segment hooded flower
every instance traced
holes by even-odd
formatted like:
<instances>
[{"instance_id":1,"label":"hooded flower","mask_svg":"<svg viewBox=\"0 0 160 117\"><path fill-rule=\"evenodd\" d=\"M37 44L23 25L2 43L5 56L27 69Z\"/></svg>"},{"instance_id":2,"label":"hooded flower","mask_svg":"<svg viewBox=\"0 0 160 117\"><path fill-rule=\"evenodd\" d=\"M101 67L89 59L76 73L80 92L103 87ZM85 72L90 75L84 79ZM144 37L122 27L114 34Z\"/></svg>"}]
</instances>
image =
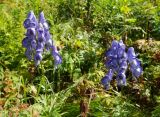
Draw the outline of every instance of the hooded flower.
<instances>
[{"instance_id":1,"label":"hooded flower","mask_svg":"<svg viewBox=\"0 0 160 117\"><path fill-rule=\"evenodd\" d=\"M117 57L117 53L118 45L118 41L114 41L116 40L112 41L112 43L111 48L107 51L105 55L107 55L105 56L111 59L114 59L112 58L116 59Z\"/></svg>"},{"instance_id":2,"label":"hooded flower","mask_svg":"<svg viewBox=\"0 0 160 117\"><path fill-rule=\"evenodd\" d=\"M42 60L43 57L42 56L46 49L48 51L50 50L52 55L53 55L55 62L56 67L58 64L62 63L62 59L60 55L59 55L57 50L53 44L53 40L51 39L52 37L49 32L49 27L44 16L44 14L42 11L39 15L39 20L38 22L33 12L32 10L31 12L29 12L27 17L23 24L25 29L27 30L25 35L26 37L22 40L22 44L26 49L25 55L26 55L29 60L34 60L36 66L38 66Z\"/></svg>"},{"instance_id":3,"label":"hooded flower","mask_svg":"<svg viewBox=\"0 0 160 117\"><path fill-rule=\"evenodd\" d=\"M37 20L35 16L33 11L30 11L28 14L28 15L23 24L26 29L29 28L36 28L37 26Z\"/></svg>"},{"instance_id":4,"label":"hooded flower","mask_svg":"<svg viewBox=\"0 0 160 117\"><path fill-rule=\"evenodd\" d=\"M35 16L33 12L34 11L29 12L27 18L24 22L23 24L25 29L26 28L27 30L25 36L26 36L22 41L23 48L24 46L26 49L25 55L26 55L29 60L32 60L33 59L33 55L35 51L36 45L37 47L36 40L36 31L37 21Z\"/></svg>"},{"instance_id":5,"label":"hooded flower","mask_svg":"<svg viewBox=\"0 0 160 117\"><path fill-rule=\"evenodd\" d=\"M120 42L113 40L111 46L109 49L105 54L107 61L105 63L106 67L110 70L110 73L111 73L112 70L112 75L110 74L109 73L104 77L102 78L101 82L107 90L109 88L109 84L112 79L113 74L115 73L117 82L117 86L119 87L123 85L126 85L126 71L128 67L128 63L130 65L130 69L133 77L137 77L138 78L142 73L142 69L140 65L140 61L136 58L136 55L134 51L134 48L132 47L129 48L127 54L126 51L126 47L122 40L118 41Z\"/></svg>"},{"instance_id":6,"label":"hooded flower","mask_svg":"<svg viewBox=\"0 0 160 117\"><path fill-rule=\"evenodd\" d=\"M43 35L45 39L45 46L47 51L50 51L48 50L52 47L50 46L53 46L53 42L51 38L52 38L49 32L49 27L47 22L46 21L45 16L44 18L44 14L42 11L39 16L39 22L41 26L42 24L43 30Z\"/></svg>"},{"instance_id":7,"label":"hooded flower","mask_svg":"<svg viewBox=\"0 0 160 117\"><path fill-rule=\"evenodd\" d=\"M130 65L130 69L132 73L132 76L138 78L142 73L142 69L140 65L140 61L136 58L136 55L133 47L130 47L128 50L127 55L128 53L128 61Z\"/></svg>"}]
</instances>

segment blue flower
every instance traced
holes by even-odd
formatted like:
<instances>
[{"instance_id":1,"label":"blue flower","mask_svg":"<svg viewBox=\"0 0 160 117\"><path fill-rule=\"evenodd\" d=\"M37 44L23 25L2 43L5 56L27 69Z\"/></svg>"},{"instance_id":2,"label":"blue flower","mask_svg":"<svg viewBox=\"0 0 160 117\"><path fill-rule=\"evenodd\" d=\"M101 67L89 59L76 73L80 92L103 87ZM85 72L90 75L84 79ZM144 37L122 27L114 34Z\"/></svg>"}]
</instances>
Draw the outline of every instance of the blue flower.
<instances>
[{"instance_id":1,"label":"blue flower","mask_svg":"<svg viewBox=\"0 0 160 117\"><path fill-rule=\"evenodd\" d=\"M132 59L137 57L137 55L136 55L133 47L131 47L129 48L128 49L127 53L128 57L128 61L131 61Z\"/></svg>"},{"instance_id":2,"label":"blue flower","mask_svg":"<svg viewBox=\"0 0 160 117\"><path fill-rule=\"evenodd\" d=\"M34 60L36 66L38 66L42 60L42 56L46 49L47 51L51 50L51 54L53 55L55 62L55 66L62 63L62 59L57 50L53 44L53 40L51 39L52 37L49 32L49 27L44 16L44 14L42 11L39 15L39 23L37 20L33 12L34 11L30 11L26 19L23 24L25 26L23 27L27 29L25 36L26 36L22 41L22 46L26 48L25 54L29 60Z\"/></svg>"},{"instance_id":3,"label":"blue flower","mask_svg":"<svg viewBox=\"0 0 160 117\"><path fill-rule=\"evenodd\" d=\"M137 56L136 55L133 47L130 47L128 50L127 55L128 53L128 61L130 65L130 69L132 73L132 76L138 78L142 73L142 69L140 65L140 61L136 58Z\"/></svg>"},{"instance_id":4,"label":"blue flower","mask_svg":"<svg viewBox=\"0 0 160 117\"><path fill-rule=\"evenodd\" d=\"M46 21L45 16L44 18L44 14L42 11L39 16L39 21L41 26L42 24L44 31L45 32L43 32L45 40L45 46L47 51L49 51L50 50L52 45L53 45L53 42L51 38L52 38L49 32L49 27L47 22Z\"/></svg>"},{"instance_id":5,"label":"blue flower","mask_svg":"<svg viewBox=\"0 0 160 117\"><path fill-rule=\"evenodd\" d=\"M101 82L105 87L107 91L109 88L109 84L112 79L113 75L113 73L112 69L109 69L109 70L106 76L101 79Z\"/></svg>"},{"instance_id":6,"label":"blue flower","mask_svg":"<svg viewBox=\"0 0 160 117\"><path fill-rule=\"evenodd\" d=\"M32 60L34 55L37 44L35 43L37 43L36 40L36 32L37 24L37 20L33 12L34 11L29 12L27 18L24 22L23 24L25 29L26 27L27 31L25 35L26 37L22 40L22 44L24 48L25 46L26 50L25 54L29 60Z\"/></svg>"},{"instance_id":7,"label":"blue flower","mask_svg":"<svg viewBox=\"0 0 160 117\"><path fill-rule=\"evenodd\" d=\"M34 36L32 37L36 36L36 29L34 28L27 28L27 31L26 36Z\"/></svg>"},{"instance_id":8,"label":"blue flower","mask_svg":"<svg viewBox=\"0 0 160 117\"><path fill-rule=\"evenodd\" d=\"M29 37L25 37L22 41L22 46L26 48L30 47L30 43L31 43L30 39L27 38Z\"/></svg>"},{"instance_id":9,"label":"blue flower","mask_svg":"<svg viewBox=\"0 0 160 117\"><path fill-rule=\"evenodd\" d=\"M113 76L114 72L116 75L117 85L118 87L124 85L126 85L126 74L125 74L129 64L131 66L129 66L132 73L132 76L138 78L142 73L142 69L140 65L140 61L136 58L137 56L134 51L134 48L132 47L130 47L126 54L126 47L122 40L118 41L120 42L114 40L113 42L112 40L112 44L108 51L106 51L105 55L107 59L105 63L106 67L107 68L113 71L111 76ZM109 88L109 84L112 79L108 73L105 77L102 78L101 82L107 90Z\"/></svg>"},{"instance_id":10,"label":"blue flower","mask_svg":"<svg viewBox=\"0 0 160 117\"><path fill-rule=\"evenodd\" d=\"M118 86L125 85L126 85L126 78L125 73L127 69L128 66L127 61L127 55L125 51L126 47L122 40L118 41L120 42L114 40L112 43L111 48L105 53L107 54L105 54L108 59L105 64L108 69L112 70L112 77L115 72L117 75L117 79L116 77L117 83ZM108 74L103 78L102 79L102 83L105 87L106 88L105 82L107 82L108 85L111 79L109 79L110 77L109 78ZM108 89L108 86L107 87Z\"/></svg>"},{"instance_id":11,"label":"blue flower","mask_svg":"<svg viewBox=\"0 0 160 117\"><path fill-rule=\"evenodd\" d=\"M118 41L114 41L116 40L112 41L112 43L111 48L107 51L105 55L106 55L106 57L113 59L113 58L117 58L117 53L118 45Z\"/></svg>"},{"instance_id":12,"label":"blue flower","mask_svg":"<svg viewBox=\"0 0 160 117\"><path fill-rule=\"evenodd\" d=\"M33 11L30 11L28 14L27 18L24 22L23 24L26 29L29 28L33 27L34 28L38 27L37 26L37 20L35 16Z\"/></svg>"},{"instance_id":13,"label":"blue flower","mask_svg":"<svg viewBox=\"0 0 160 117\"><path fill-rule=\"evenodd\" d=\"M118 69L118 63L117 59L113 58L114 59L108 59L105 64L108 69L112 69L113 71L117 71Z\"/></svg>"}]
</instances>

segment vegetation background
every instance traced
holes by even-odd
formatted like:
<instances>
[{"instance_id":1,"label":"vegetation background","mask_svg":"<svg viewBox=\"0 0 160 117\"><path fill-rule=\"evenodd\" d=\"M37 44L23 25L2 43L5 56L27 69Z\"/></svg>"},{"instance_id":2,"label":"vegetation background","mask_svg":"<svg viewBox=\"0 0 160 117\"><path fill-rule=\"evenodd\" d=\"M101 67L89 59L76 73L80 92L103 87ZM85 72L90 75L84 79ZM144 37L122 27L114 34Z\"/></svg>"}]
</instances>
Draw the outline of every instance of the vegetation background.
<instances>
[{"instance_id":1,"label":"vegetation background","mask_svg":"<svg viewBox=\"0 0 160 117\"><path fill-rule=\"evenodd\" d=\"M13 117L17 116L22 117L77 117L79 116L84 117L87 115L90 117L160 117L160 33L160 0L0 0L0 117ZM38 68L33 67L33 62L28 61L24 54L25 50L22 46L22 39L24 38L25 30L23 26L23 22L30 10L33 10L36 16L42 11L43 11L50 27L50 32L53 36L53 39L56 44L63 59L63 63L59 66L57 70L54 70L54 61L51 56L46 55ZM114 39L118 40L123 39L126 45L134 47L139 59L141 60L144 72L137 82L132 81L130 73L127 74L127 86L123 87L121 92L118 92L114 80L111 84L111 88L108 92L104 90L100 82L107 72L104 63L104 52L109 48L111 43Z\"/></svg>"}]
</instances>

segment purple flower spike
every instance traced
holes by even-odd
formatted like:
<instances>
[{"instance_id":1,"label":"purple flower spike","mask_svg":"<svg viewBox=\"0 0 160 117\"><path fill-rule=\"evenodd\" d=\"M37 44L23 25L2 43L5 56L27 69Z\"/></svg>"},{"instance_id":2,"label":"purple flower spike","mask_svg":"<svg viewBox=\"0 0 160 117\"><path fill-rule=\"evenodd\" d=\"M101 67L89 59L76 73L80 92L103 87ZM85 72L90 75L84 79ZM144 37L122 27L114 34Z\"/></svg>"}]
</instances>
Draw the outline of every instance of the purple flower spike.
<instances>
[{"instance_id":1,"label":"purple flower spike","mask_svg":"<svg viewBox=\"0 0 160 117\"><path fill-rule=\"evenodd\" d=\"M140 61L136 58L137 56L134 51L134 48L132 47L129 48L127 54L126 51L126 47L122 40L118 41L113 41L111 46L107 52L106 51L105 55L107 59L105 63L106 67L107 68L112 70L113 74L115 73L117 78L116 77L117 83L118 88L119 86L126 85L126 76L125 74L129 64L131 66L129 66L132 73L132 76L138 78L142 73L142 69L140 65ZM109 89L109 84L111 79L110 78L108 74L103 78L102 78L101 82L107 90L108 87Z\"/></svg>"},{"instance_id":2,"label":"purple flower spike","mask_svg":"<svg viewBox=\"0 0 160 117\"><path fill-rule=\"evenodd\" d=\"M30 13L29 11L27 18L24 22L23 24L24 26L27 30L26 35L25 33L26 37L23 39L22 44L24 48L25 46L26 50L25 54L29 60L32 60L34 55L37 44L35 43L37 43L36 40L36 34L37 20L32 10Z\"/></svg>"},{"instance_id":3,"label":"purple flower spike","mask_svg":"<svg viewBox=\"0 0 160 117\"><path fill-rule=\"evenodd\" d=\"M55 65L57 66L57 65L62 63L62 59L60 55L59 55L57 50L53 44L52 37L49 32L49 27L44 16L44 13L42 12L40 13L39 18L39 23L37 20L32 10L31 12L29 12L27 17L23 24L25 26L23 27L27 29L25 36L26 36L22 41L22 46L26 48L26 50L25 54L29 60L34 60L36 66L38 66L42 60L42 55L45 51L46 49L48 52L50 49L53 56L55 61Z\"/></svg>"},{"instance_id":4,"label":"purple flower spike","mask_svg":"<svg viewBox=\"0 0 160 117\"><path fill-rule=\"evenodd\" d=\"M43 34L45 41L46 50L48 51L51 47L53 44L52 39L51 41L51 36L49 32L49 28L45 18L44 15L44 14L42 11L39 16L39 22L41 26L42 28L43 26Z\"/></svg>"},{"instance_id":5,"label":"purple flower spike","mask_svg":"<svg viewBox=\"0 0 160 117\"><path fill-rule=\"evenodd\" d=\"M128 60L130 65L130 69L132 73L132 76L138 78L142 73L142 69L140 65L140 61L136 58L136 55L133 47L130 47L128 50L127 55L128 53Z\"/></svg>"}]
</instances>

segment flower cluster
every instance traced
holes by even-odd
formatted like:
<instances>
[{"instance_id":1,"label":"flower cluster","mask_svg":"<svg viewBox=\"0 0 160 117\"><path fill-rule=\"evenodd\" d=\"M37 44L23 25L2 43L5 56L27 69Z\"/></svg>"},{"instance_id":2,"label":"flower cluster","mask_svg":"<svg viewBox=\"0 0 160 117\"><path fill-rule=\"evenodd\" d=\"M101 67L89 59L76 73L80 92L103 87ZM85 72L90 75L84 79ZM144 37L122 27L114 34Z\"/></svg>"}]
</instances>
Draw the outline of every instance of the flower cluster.
<instances>
[{"instance_id":1,"label":"flower cluster","mask_svg":"<svg viewBox=\"0 0 160 117\"><path fill-rule=\"evenodd\" d=\"M140 65L140 61L137 59L135 54L134 49L133 47L128 48L128 50L126 53L126 47L122 40L118 41L114 40L112 43L111 47L105 54L107 61L105 63L106 66L109 70L106 76L102 78L101 82L107 90L108 88L109 90L109 85L115 72L116 75L117 85L118 86L126 85L126 71L129 65L129 69L131 70L133 77L134 77L138 78L142 73L142 69Z\"/></svg>"},{"instance_id":2,"label":"flower cluster","mask_svg":"<svg viewBox=\"0 0 160 117\"><path fill-rule=\"evenodd\" d=\"M54 57L55 65L61 64L62 60L62 59L58 52L56 48L53 44L52 38L49 32L49 27L44 16L44 14L42 11L39 16L39 20L38 22L33 12L32 10L30 13L29 11L27 18L24 22L24 28L27 30L25 35L26 35L22 42L23 47L27 48L25 54L29 60L34 60L36 66L38 66L39 65L41 60L42 60L42 55L44 51L49 51L50 49L53 57Z\"/></svg>"}]
</instances>

